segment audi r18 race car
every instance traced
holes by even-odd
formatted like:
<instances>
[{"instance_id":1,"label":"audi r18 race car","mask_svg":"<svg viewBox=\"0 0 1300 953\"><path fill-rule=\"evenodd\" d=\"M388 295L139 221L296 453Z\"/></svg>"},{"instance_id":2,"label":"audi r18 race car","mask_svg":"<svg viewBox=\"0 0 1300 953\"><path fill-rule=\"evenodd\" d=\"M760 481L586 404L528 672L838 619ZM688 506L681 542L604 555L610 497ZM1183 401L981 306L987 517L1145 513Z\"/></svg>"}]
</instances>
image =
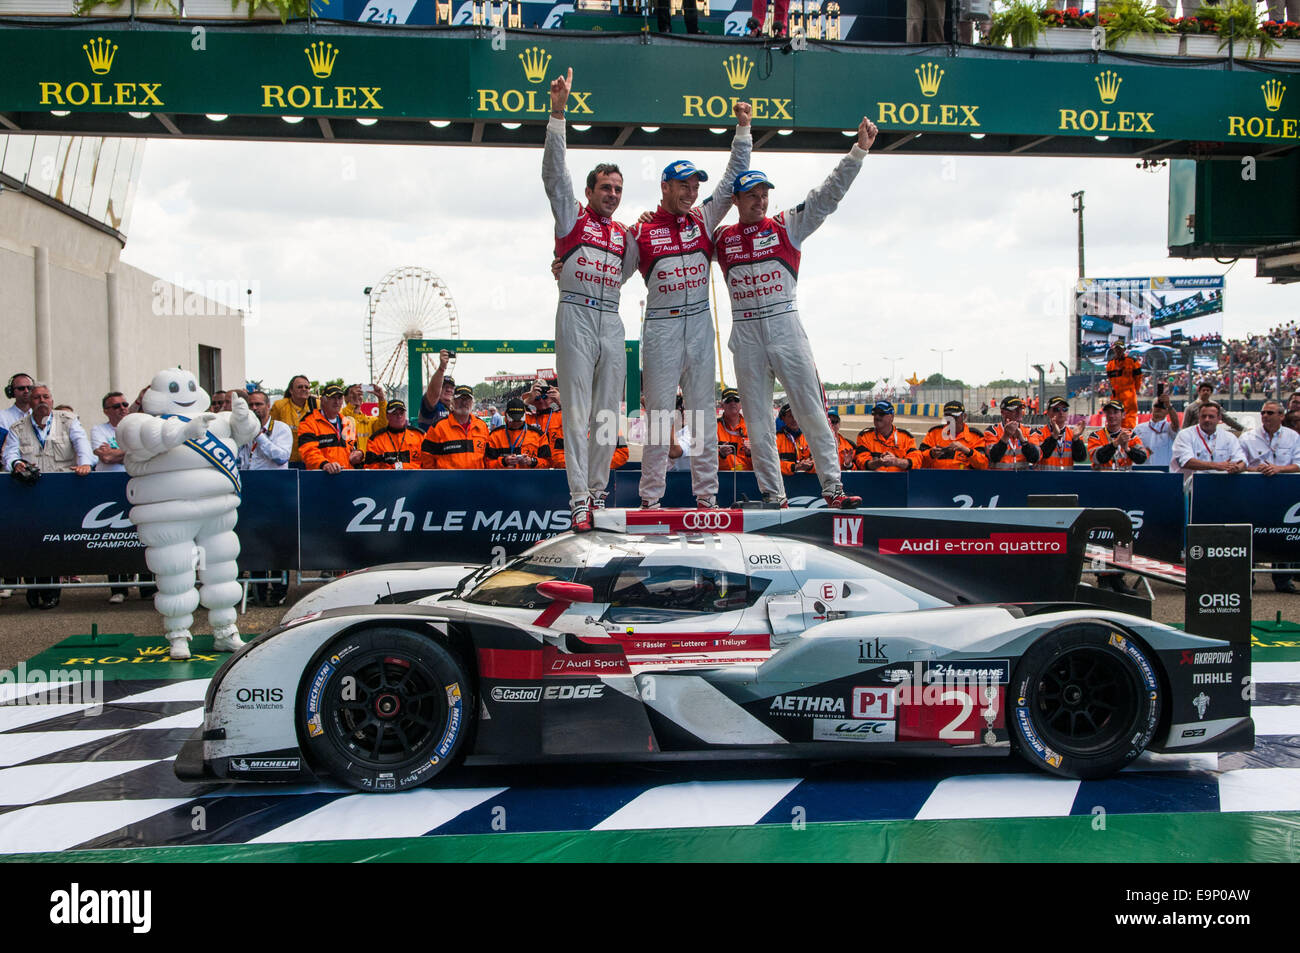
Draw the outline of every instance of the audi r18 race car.
<instances>
[{"instance_id":1,"label":"audi r18 race car","mask_svg":"<svg viewBox=\"0 0 1300 953\"><path fill-rule=\"evenodd\" d=\"M314 592L287 613L284 621L230 658L209 684L203 723L176 761L176 775L188 780L289 781L325 775L364 791L398 791L425 783L462 758L470 764L617 759L1018 754L1050 773L1083 779L1111 775L1145 752L1241 751L1254 745L1249 705L1250 645L1193 636L1149 620L1149 602L1080 583L1086 545L1096 532L1130 541L1130 521L1119 510L1017 509L603 511L593 532L555 536L502 565L475 567L380 567L351 574Z\"/></svg>"}]
</instances>

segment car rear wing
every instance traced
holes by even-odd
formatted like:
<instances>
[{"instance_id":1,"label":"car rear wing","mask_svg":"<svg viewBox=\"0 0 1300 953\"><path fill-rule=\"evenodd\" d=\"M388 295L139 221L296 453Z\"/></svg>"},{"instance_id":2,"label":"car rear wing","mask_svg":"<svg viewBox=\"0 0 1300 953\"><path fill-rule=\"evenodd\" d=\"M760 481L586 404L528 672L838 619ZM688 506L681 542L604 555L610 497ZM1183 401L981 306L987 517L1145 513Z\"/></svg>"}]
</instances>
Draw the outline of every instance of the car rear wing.
<instances>
[{"instance_id":1,"label":"car rear wing","mask_svg":"<svg viewBox=\"0 0 1300 953\"><path fill-rule=\"evenodd\" d=\"M1088 543L1099 538L1131 551L1133 527L1122 510L1105 508L1036 508L824 509L610 510L595 512L596 529L642 534L750 533L803 541L830 549L953 604L1017 602L1081 602L1150 617L1149 600L1080 585Z\"/></svg>"}]
</instances>

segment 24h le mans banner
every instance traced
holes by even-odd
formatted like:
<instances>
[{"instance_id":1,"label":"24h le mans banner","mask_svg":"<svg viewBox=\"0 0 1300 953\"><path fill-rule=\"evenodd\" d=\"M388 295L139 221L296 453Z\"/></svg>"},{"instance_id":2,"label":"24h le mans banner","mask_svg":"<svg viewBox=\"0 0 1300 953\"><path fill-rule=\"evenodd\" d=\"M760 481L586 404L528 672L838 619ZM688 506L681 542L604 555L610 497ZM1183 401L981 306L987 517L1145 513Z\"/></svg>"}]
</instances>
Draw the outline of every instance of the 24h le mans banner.
<instances>
[{"instance_id":1,"label":"24h le mans banner","mask_svg":"<svg viewBox=\"0 0 1300 953\"><path fill-rule=\"evenodd\" d=\"M865 113L886 131L1284 143L1300 141L1300 88L1295 73L1151 66L1103 55L1097 63L998 57L917 56L850 46L814 47L774 57L754 44L643 42L640 36L560 37L515 33L477 37L466 30L421 34L318 27L308 34L300 25L256 29L152 23L137 29L41 28L7 25L0 29L0 112L125 112L545 122L549 109L548 82L570 65L576 74L567 112L574 123L727 126L734 99L752 101L756 126L849 131Z\"/></svg>"}]
</instances>

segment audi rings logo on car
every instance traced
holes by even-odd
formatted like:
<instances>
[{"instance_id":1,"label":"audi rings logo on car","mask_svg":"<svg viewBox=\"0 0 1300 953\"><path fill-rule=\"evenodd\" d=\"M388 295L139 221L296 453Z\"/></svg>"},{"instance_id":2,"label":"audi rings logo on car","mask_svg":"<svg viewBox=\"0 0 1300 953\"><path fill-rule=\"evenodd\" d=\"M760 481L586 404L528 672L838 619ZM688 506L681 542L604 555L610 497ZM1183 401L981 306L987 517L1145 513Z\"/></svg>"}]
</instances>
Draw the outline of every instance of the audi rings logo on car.
<instances>
[{"instance_id":1,"label":"audi rings logo on car","mask_svg":"<svg viewBox=\"0 0 1300 953\"><path fill-rule=\"evenodd\" d=\"M1198 546L1192 546L1189 552L1190 559L1200 559L1203 555L1202 547Z\"/></svg>"},{"instance_id":2,"label":"audi rings logo on car","mask_svg":"<svg viewBox=\"0 0 1300 953\"><path fill-rule=\"evenodd\" d=\"M682 518L682 524L685 529L692 530L726 530L730 528L732 523L732 514L724 511L695 511L685 513Z\"/></svg>"}]
</instances>

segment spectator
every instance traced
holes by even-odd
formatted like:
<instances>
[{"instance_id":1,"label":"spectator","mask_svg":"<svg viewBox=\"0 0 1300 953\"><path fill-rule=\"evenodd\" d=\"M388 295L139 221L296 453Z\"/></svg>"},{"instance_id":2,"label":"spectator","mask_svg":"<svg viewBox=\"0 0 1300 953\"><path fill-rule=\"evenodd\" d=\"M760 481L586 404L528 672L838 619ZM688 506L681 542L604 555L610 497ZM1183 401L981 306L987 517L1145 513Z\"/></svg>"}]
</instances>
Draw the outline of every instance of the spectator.
<instances>
[{"instance_id":1,"label":"spectator","mask_svg":"<svg viewBox=\"0 0 1300 953\"><path fill-rule=\"evenodd\" d=\"M1300 412L1300 392L1293 392L1289 397L1286 409L1287 413Z\"/></svg>"},{"instance_id":2,"label":"spectator","mask_svg":"<svg viewBox=\"0 0 1300 953\"><path fill-rule=\"evenodd\" d=\"M307 416L299 426L298 440L304 468L310 470L323 470L334 475L344 469L357 469L363 464L363 457L356 448L354 439L349 439L341 412L344 401L344 392L340 386L332 385L323 390L320 408Z\"/></svg>"},{"instance_id":3,"label":"spectator","mask_svg":"<svg viewBox=\"0 0 1300 953\"><path fill-rule=\"evenodd\" d=\"M212 395L210 405L208 412L218 413L232 410L229 393L224 390L215 390Z\"/></svg>"},{"instance_id":4,"label":"spectator","mask_svg":"<svg viewBox=\"0 0 1300 953\"><path fill-rule=\"evenodd\" d=\"M656 17L657 33L671 33L671 5L670 0L656 0ZM683 0L683 10L686 34L698 34L702 32L698 25L698 17L697 0ZM789 0L782 0L784 4Z\"/></svg>"},{"instance_id":5,"label":"spectator","mask_svg":"<svg viewBox=\"0 0 1300 953\"><path fill-rule=\"evenodd\" d=\"M1211 399L1214 388L1212 381L1202 380L1197 383L1196 390L1196 399L1186 405L1180 430L1193 428L1199 421L1199 410L1201 406L1208 402L1214 403L1222 415L1220 423L1224 425L1236 435L1240 435L1245 429L1241 423L1232 417L1222 413L1222 407Z\"/></svg>"},{"instance_id":6,"label":"spectator","mask_svg":"<svg viewBox=\"0 0 1300 953\"><path fill-rule=\"evenodd\" d=\"M841 470L855 470L856 446L840 433L841 418L837 411L832 410L827 413L827 419L836 442Z\"/></svg>"},{"instance_id":7,"label":"spectator","mask_svg":"<svg viewBox=\"0 0 1300 953\"><path fill-rule=\"evenodd\" d=\"M504 426L493 428L489 433L484 457L487 468L524 468L531 469L543 466L539 454L544 441L544 436L540 428L525 421L526 406L521 398L512 398L507 402Z\"/></svg>"},{"instance_id":8,"label":"spectator","mask_svg":"<svg viewBox=\"0 0 1300 953\"><path fill-rule=\"evenodd\" d=\"M1300 433L1300 410L1287 412L1283 419L1283 426L1296 431Z\"/></svg>"},{"instance_id":9,"label":"spectator","mask_svg":"<svg viewBox=\"0 0 1300 953\"><path fill-rule=\"evenodd\" d=\"M753 467L747 426L741 412L741 400L739 391L733 387L725 387L721 394L722 412L717 425L717 441L720 470L743 471L750 471Z\"/></svg>"},{"instance_id":10,"label":"spectator","mask_svg":"<svg viewBox=\"0 0 1300 953\"><path fill-rule=\"evenodd\" d=\"M94 466L95 473L114 472L125 472L123 461L125 454L118 446L116 436L116 425L126 416L130 404L120 392L111 392L102 398L101 404L107 421L93 426L90 436L92 452L98 461ZM129 586L112 586L109 600L110 604L119 604L125 601ZM107 574L108 583L129 583L135 578L132 574Z\"/></svg>"},{"instance_id":11,"label":"spectator","mask_svg":"<svg viewBox=\"0 0 1300 953\"><path fill-rule=\"evenodd\" d=\"M1247 468L1246 457L1236 436L1220 425L1221 407L1214 401L1202 402L1198 410L1199 422L1196 427L1184 427L1175 438L1172 450L1171 472L1214 471L1229 473L1240 473Z\"/></svg>"},{"instance_id":12,"label":"spectator","mask_svg":"<svg viewBox=\"0 0 1300 953\"><path fill-rule=\"evenodd\" d=\"M33 378L24 373L17 373L12 376L4 390L5 396L11 398L14 402L11 406L0 411L0 447L8 434L14 423L31 412L31 395L34 384Z\"/></svg>"},{"instance_id":13,"label":"spectator","mask_svg":"<svg viewBox=\"0 0 1300 953\"><path fill-rule=\"evenodd\" d=\"M310 394L310 381L305 375L297 375L291 379L286 390L286 396L275 402L271 409L271 418L284 423L289 427L294 439L289 464L289 468L300 469L304 468L299 445L299 429L303 421L317 409L317 399Z\"/></svg>"},{"instance_id":14,"label":"spectator","mask_svg":"<svg viewBox=\"0 0 1300 953\"><path fill-rule=\"evenodd\" d=\"M967 415L962 401L952 400L944 404L943 411L946 420L944 424L930 428L922 442L922 467L934 469L969 469L984 470L989 467L984 448L984 440L967 426Z\"/></svg>"},{"instance_id":15,"label":"spectator","mask_svg":"<svg viewBox=\"0 0 1300 953\"><path fill-rule=\"evenodd\" d=\"M1106 374L1114 399L1121 403L1125 411L1122 424L1125 431L1131 431L1137 422L1137 393L1143 379L1145 372L1140 359L1127 356L1125 341L1117 340L1112 346L1113 358L1106 364Z\"/></svg>"},{"instance_id":16,"label":"spectator","mask_svg":"<svg viewBox=\"0 0 1300 953\"><path fill-rule=\"evenodd\" d=\"M14 423L3 446L3 459L6 468L21 474L34 465L41 473L72 472L84 477L90 473L94 457L84 430L74 414L54 409L54 403L48 386L36 381L30 393L31 412ZM31 608L51 609L60 603L60 589L28 589L25 597ZM54 583L53 577L39 577L29 580L34 584Z\"/></svg>"},{"instance_id":17,"label":"spectator","mask_svg":"<svg viewBox=\"0 0 1300 953\"><path fill-rule=\"evenodd\" d=\"M287 470L293 446L293 434L288 425L271 417L271 406L268 396L259 389L247 394L247 405L259 422L259 431L252 441L239 447L239 467L244 470ZM254 584L253 601L267 607L283 606L287 596L286 575L283 570L267 569L249 569L249 576L255 578L280 577L280 582Z\"/></svg>"},{"instance_id":18,"label":"spectator","mask_svg":"<svg viewBox=\"0 0 1300 953\"><path fill-rule=\"evenodd\" d=\"M505 419L495 405L491 405L489 408L490 415L489 420L489 426L490 430L505 425Z\"/></svg>"},{"instance_id":19,"label":"spectator","mask_svg":"<svg viewBox=\"0 0 1300 953\"><path fill-rule=\"evenodd\" d=\"M1158 398L1153 404L1151 420L1139 424L1134 430L1134 435L1140 439L1144 448L1148 451L1147 462L1152 465L1168 468L1171 462L1173 441L1179 429L1177 415L1170 413L1169 397Z\"/></svg>"},{"instance_id":20,"label":"spectator","mask_svg":"<svg viewBox=\"0 0 1300 953\"><path fill-rule=\"evenodd\" d=\"M1038 445L1041 455L1037 470L1070 470L1077 464L1087 461L1086 444L1081 434L1075 434L1072 428L1066 424L1069 410L1069 402L1065 397L1055 396L1048 401L1047 411L1048 423L1029 434L1029 439Z\"/></svg>"},{"instance_id":21,"label":"spectator","mask_svg":"<svg viewBox=\"0 0 1300 953\"><path fill-rule=\"evenodd\" d=\"M488 430L487 425L472 413L474 404L473 390L461 384L454 389L451 415L426 432L422 445L425 469L480 469L484 467Z\"/></svg>"},{"instance_id":22,"label":"spectator","mask_svg":"<svg viewBox=\"0 0 1300 953\"><path fill-rule=\"evenodd\" d=\"M377 415L373 417L361 410L360 405L363 395L362 384L353 384L345 389L345 405L341 413L353 423L357 448L364 454L366 450L368 441L372 433L384 428L386 420L386 402L384 389L375 382L369 386L379 400Z\"/></svg>"},{"instance_id":23,"label":"spectator","mask_svg":"<svg viewBox=\"0 0 1300 953\"><path fill-rule=\"evenodd\" d=\"M523 397L524 403L533 405L534 411L525 418L527 423L538 428L542 432L541 465L556 469L565 469L565 461L562 411L558 407L558 390L539 378Z\"/></svg>"},{"instance_id":24,"label":"spectator","mask_svg":"<svg viewBox=\"0 0 1300 953\"><path fill-rule=\"evenodd\" d=\"M423 469L425 465L422 449L422 434L410 427L405 403L399 400L386 402L385 409L386 427L373 433L365 455L364 469L377 470Z\"/></svg>"},{"instance_id":25,"label":"spectator","mask_svg":"<svg viewBox=\"0 0 1300 953\"><path fill-rule=\"evenodd\" d=\"M813 472L815 467L810 448L794 416L791 406L787 403L780 408L780 417L784 427L776 435L776 446L782 475Z\"/></svg>"},{"instance_id":26,"label":"spectator","mask_svg":"<svg viewBox=\"0 0 1300 953\"><path fill-rule=\"evenodd\" d=\"M895 407L889 400L876 401L872 408L873 427L859 432L855 450L855 465L858 470L897 472L918 469L922 466L922 455L910 433L894 427Z\"/></svg>"},{"instance_id":27,"label":"spectator","mask_svg":"<svg viewBox=\"0 0 1300 953\"><path fill-rule=\"evenodd\" d=\"M1240 439L1241 447L1245 455L1249 470L1271 476L1279 474L1300 472L1300 435L1281 426L1284 414L1281 403L1275 400L1264 401L1260 412L1261 428L1246 432Z\"/></svg>"},{"instance_id":28,"label":"spectator","mask_svg":"<svg viewBox=\"0 0 1300 953\"><path fill-rule=\"evenodd\" d=\"M126 415L130 404L121 392L111 392L102 398L102 408L107 421L93 426L89 439L93 455L99 460L94 466L95 472L125 472L123 461L125 454L118 446L116 436L116 427Z\"/></svg>"},{"instance_id":29,"label":"spectator","mask_svg":"<svg viewBox=\"0 0 1300 953\"><path fill-rule=\"evenodd\" d=\"M1041 459L1041 449L1021 427L1025 406L1021 397L1009 396L1003 399L1000 406L1002 421L987 430L984 435L985 450L990 469L1007 470L1031 469Z\"/></svg>"},{"instance_id":30,"label":"spectator","mask_svg":"<svg viewBox=\"0 0 1300 953\"><path fill-rule=\"evenodd\" d=\"M1088 454L1093 469L1109 471L1127 470L1146 461L1148 454L1141 441L1128 429L1122 426L1128 411L1124 404L1112 398L1102 406L1106 424L1090 436L1087 446Z\"/></svg>"},{"instance_id":31,"label":"spectator","mask_svg":"<svg viewBox=\"0 0 1300 953\"><path fill-rule=\"evenodd\" d=\"M429 382L421 399L420 411L417 421L417 428L425 432L450 415L455 387L455 380L445 373L452 356L451 352L444 349L439 352L439 365Z\"/></svg>"},{"instance_id":32,"label":"spectator","mask_svg":"<svg viewBox=\"0 0 1300 953\"><path fill-rule=\"evenodd\" d=\"M239 447L239 464L241 469L252 470L287 470L292 451L294 438L289 426L282 421L272 419L269 398L264 392L255 390L249 393L247 401L250 410L259 421L260 431L251 443Z\"/></svg>"}]
</instances>

